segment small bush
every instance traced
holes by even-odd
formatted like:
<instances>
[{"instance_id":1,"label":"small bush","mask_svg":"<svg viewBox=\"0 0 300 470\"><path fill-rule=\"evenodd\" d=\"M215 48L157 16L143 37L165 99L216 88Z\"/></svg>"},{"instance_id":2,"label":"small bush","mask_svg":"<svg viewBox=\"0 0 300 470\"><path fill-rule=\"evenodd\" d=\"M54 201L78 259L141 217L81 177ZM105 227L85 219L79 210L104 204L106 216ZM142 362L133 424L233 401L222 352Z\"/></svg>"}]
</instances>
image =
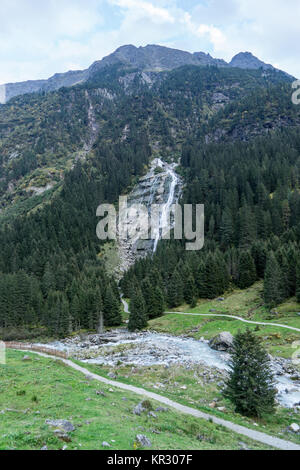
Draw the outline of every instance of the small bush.
<instances>
[{"instance_id":1,"label":"small bush","mask_svg":"<svg viewBox=\"0 0 300 470\"><path fill-rule=\"evenodd\" d=\"M142 403L143 408L145 408L145 409L150 411L153 410L153 407L150 401L148 400L144 400Z\"/></svg>"}]
</instances>

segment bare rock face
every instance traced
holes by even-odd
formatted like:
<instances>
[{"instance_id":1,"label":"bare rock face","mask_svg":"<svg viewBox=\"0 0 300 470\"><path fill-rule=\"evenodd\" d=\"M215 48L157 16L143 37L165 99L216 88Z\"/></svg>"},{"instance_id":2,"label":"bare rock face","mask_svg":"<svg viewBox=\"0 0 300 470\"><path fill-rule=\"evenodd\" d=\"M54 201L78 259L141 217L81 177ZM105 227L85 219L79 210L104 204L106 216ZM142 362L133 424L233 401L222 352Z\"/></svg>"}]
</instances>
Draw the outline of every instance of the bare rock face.
<instances>
[{"instance_id":1,"label":"bare rock face","mask_svg":"<svg viewBox=\"0 0 300 470\"><path fill-rule=\"evenodd\" d=\"M231 68L232 67L236 67L244 69L257 69L261 68L265 70L270 70L270 69L274 70L273 66L269 64L267 64L255 57L252 53L248 52L242 52L233 57L233 58L230 63Z\"/></svg>"},{"instance_id":2,"label":"bare rock face","mask_svg":"<svg viewBox=\"0 0 300 470\"><path fill-rule=\"evenodd\" d=\"M212 339L209 344L212 349L219 351L227 351L232 347L234 338L233 337L230 332L222 332L217 336Z\"/></svg>"}]
</instances>

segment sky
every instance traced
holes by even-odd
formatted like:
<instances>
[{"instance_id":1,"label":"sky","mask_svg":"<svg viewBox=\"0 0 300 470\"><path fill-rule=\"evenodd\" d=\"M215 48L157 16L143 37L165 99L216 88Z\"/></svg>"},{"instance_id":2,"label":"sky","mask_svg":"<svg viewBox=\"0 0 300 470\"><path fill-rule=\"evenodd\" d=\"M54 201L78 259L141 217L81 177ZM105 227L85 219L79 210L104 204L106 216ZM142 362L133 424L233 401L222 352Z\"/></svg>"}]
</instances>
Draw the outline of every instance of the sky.
<instances>
[{"instance_id":1,"label":"sky","mask_svg":"<svg viewBox=\"0 0 300 470\"><path fill-rule=\"evenodd\" d=\"M199 51L208 52L214 57L229 60L238 52L249 51L264 61L300 78L299 44L300 40L300 0L45 0L0 0L0 84L35 79L46 79L55 73L87 68L93 62L111 53L121 45L130 44L137 46L144 46L148 44L157 44L193 52Z\"/></svg>"}]
</instances>

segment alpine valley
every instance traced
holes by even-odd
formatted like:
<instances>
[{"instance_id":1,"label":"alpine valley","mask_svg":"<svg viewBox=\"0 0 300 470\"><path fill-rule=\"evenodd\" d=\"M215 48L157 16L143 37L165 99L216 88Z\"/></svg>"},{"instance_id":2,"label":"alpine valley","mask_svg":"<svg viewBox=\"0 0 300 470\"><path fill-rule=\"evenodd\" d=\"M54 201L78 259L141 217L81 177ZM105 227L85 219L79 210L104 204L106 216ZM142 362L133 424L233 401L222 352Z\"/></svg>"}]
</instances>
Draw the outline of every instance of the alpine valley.
<instances>
[{"instance_id":1,"label":"alpine valley","mask_svg":"<svg viewBox=\"0 0 300 470\"><path fill-rule=\"evenodd\" d=\"M9 374L0 365L0 448L57 449L67 440L69 449L104 447L115 449L240 449L299 448L300 373L299 364L300 315L300 107L292 103L294 77L254 57L250 52L241 52L228 63L201 52L191 53L155 45L140 47L126 45L84 70L54 75L51 79L0 85L0 340L28 348L28 343L69 356L77 371L42 356L7 349ZM118 206L120 196L127 196L128 204L143 204L149 210L153 203L163 208L153 240L99 240L96 234L98 205L103 204ZM269 382L265 403L236 403L228 377L232 347L237 355L247 350L270 368L270 376L255 370L258 388ZM174 228L167 216L172 204L205 204L205 245L201 251L185 251L186 240L162 240L165 231ZM52 433L65 424L50 424L53 418L75 422L73 431ZM118 382L97 385L95 375ZM183 416L182 404L195 410ZM230 426L214 422L212 417L228 421ZM88 378L83 382L79 361ZM198 412L210 414L200 420ZM144 388L143 402L137 395Z\"/></svg>"}]
</instances>

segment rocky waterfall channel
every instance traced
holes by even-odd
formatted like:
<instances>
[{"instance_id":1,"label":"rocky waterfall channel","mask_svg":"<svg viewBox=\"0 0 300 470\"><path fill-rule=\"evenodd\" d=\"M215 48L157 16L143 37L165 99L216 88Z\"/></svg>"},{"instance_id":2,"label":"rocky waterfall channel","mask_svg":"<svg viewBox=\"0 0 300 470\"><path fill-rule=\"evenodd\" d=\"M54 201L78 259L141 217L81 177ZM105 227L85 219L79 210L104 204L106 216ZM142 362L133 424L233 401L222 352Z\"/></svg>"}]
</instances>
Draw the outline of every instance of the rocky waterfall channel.
<instances>
[{"instance_id":1,"label":"rocky waterfall channel","mask_svg":"<svg viewBox=\"0 0 300 470\"><path fill-rule=\"evenodd\" d=\"M159 222L155 229L154 234L148 239L142 239L140 235L132 236L127 239L123 239L119 236L118 246L120 262L120 274L125 273L134 262L138 259L156 251L158 241L173 228L172 213L170 218L169 216L170 210L172 205L178 203L182 188L182 181L180 177L176 172L177 163L168 163L156 157L151 163L149 170L139 181L127 197L127 205L129 210L128 217L128 225L132 227L136 222L136 212L130 213L130 208L134 206L141 205L147 209L150 223L152 205L160 205L160 213Z\"/></svg>"}]
</instances>

